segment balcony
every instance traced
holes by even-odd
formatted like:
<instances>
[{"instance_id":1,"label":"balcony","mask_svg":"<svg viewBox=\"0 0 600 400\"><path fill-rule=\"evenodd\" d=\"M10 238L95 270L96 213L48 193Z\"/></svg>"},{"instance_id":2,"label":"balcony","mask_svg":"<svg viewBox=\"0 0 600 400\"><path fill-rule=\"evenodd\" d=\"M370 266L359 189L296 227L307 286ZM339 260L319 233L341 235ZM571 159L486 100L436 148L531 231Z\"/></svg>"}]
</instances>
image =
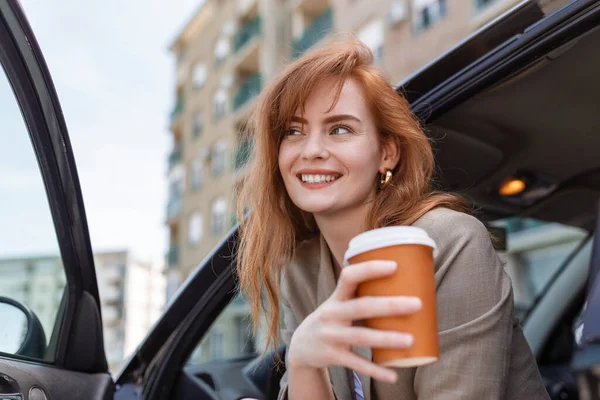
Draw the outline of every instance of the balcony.
<instances>
[{"instance_id":1,"label":"balcony","mask_svg":"<svg viewBox=\"0 0 600 400\"><path fill-rule=\"evenodd\" d=\"M166 256L167 266L170 267L174 267L178 265L179 261L179 250L177 246L172 245L169 249L169 250Z\"/></svg>"},{"instance_id":2,"label":"balcony","mask_svg":"<svg viewBox=\"0 0 600 400\"><path fill-rule=\"evenodd\" d=\"M178 63L176 68L176 86L178 90L184 87L190 71L190 66L187 62L183 61L179 63Z\"/></svg>"},{"instance_id":3,"label":"balcony","mask_svg":"<svg viewBox=\"0 0 600 400\"><path fill-rule=\"evenodd\" d=\"M234 39L234 53L236 53L246 45L252 38L261 34L261 30L262 22L260 16L256 16L251 19L245 22L240 29L240 30Z\"/></svg>"},{"instance_id":4,"label":"balcony","mask_svg":"<svg viewBox=\"0 0 600 400\"><path fill-rule=\"evenodd\" d=\"M180 195L172 195L168 202L167 207L167 220L172 220L176 218L180 215L182 208L182 199Z\"/></svg>"},{"instance_id":5,"label":"balcony","mask_svg":"<svg viewBox=\"0 0 600 400\"><path fill-rule=\"evenodd\" d=\"M176 120L183 110L184 103L183 96L178 94L174 109L172 111L170 117L172 126L175 125Z\"/></svg>"},{"instance_id":6,"label":"balcony","mask_svg":"<svg viewBox=\"0 0 600 400\"><path fill-rule=\"evenodd\" d=\"M234 96L233 107L236 112L250 100L255 97L259 94L262 88L262 80L260 74L254 74L242 82Z\"/></svg>"},{"instance_id":7,"label":"balcony","mask_svg":"<svg viewBox=\"0 0 600 400\"><path fill-rule=\"evenodd\" d=\"M413 23L414 28L413 28L416 33L425 31L437 23L444 18L447 14L447 1L445 0L444 1L440 1L434 6L430 5L426 5L419 9L417 9L417 15Z\"/></svg>"},{"instance_id":8,"label":"balcony","mask_svg":"<svg viewBox=\"0 0 600 400\"><path fill-rule=\"evenodd\" d=\"M292 10L295 11L301 12L306 15L313 15L311 16L319 15L323 10L330 2L326 0L287 0L291 5Z\"/></svg>"},{"instance_id":9,"label":"balcony","mask_svg":"<svg viewBox=\"0 0 600 400\"><path fill-rule=\"evenodd\" d=\"M252 15L258 13L258 0L237 0L236 9L238 17L243 18L249 15Z\"/></svg>"},{"instance_id":10,"label":"balcony","mask_svg":"<svg viewBox=\"0 0 600 400\"><path fill-rule=\"evenodd\" d=\"M328 8L313 20L312 24L305 30L302 36L293 43L293 56L298 57L299 56L323 38L330 33L333 27L333 14L332 9Z\"/></svg>"},{"instance_id":11,"label":"balcony","mask_svg":"<svg viewBox=\"0 0 600 400\"><path fill-rule=\"evenodd\" d=\"M109 283L115 283L121 281L124 277L124 271L122 267L115 265L111 265L103 268L103 272L102 273L104 277L105 280Z\"/></svg>"},{"instance_id":12,"label":"balcony","mask_svg":"<svg viewBox=\"0 0 600 400\"><path fill-rule=\"evenodd\" d=\"M238 73L247 76L260 72L260 64L262 37L262 21L260 16L255 16L244 21L234 39L233 50L233 65Z\"/></svg>"},{"instance_id":13,"label":"balcony","mask_svg":"<svg viewBox=\"0 0 600 400\"><path fill-rule=\"evenodd\" d=\"M495 3L499 0L475 0L475 6L476 10L480 11L493 4L494 3Z\"/></svg>"},{"instance_id":14,"label":"balcony","mask_svg":"<svg viewBox=\"0 0 600 400\"><path fill-rule=\"evenodd\" d=\"M252 141L249 139L245 139L239 143L235 151L234 160L234 168L236 172L241 169L245 166L248 161L251 154L252 148Z\"/></svg>"},{"instance_id":15,"label":"balcony","mask_svg":"<svg viewBox=\"0 0 600 400\"><path fill-rule=\"evenodd\" d=\"M108 284L101 289L100 290L100 295L103 302L108 303L118 303L122 299L122 295L121 286L109 285Z\"/></svg>"},{"instance_id":16,"label":"balcony","mask_svg":"<svg viewBox=\"0 0 600 400\"><path fill-rule=\"evenodd\" d=\"M182 157L182 151L181 147L177 146L172 150L168 158L168 163L169 171L174 166L180 162Z\"/></svg>"},{"instance_id":17,"label":"balcony","mask_svg":"<svg viewBox=\"0 0 600 400\"><path fill-rule=\"evenodd\" d=\"M112 307L108 306L110 307L103 307L102 312L103 322L109 324L113 322L117 322L119 319L119 312L116 307ZM115 336L117 335L112 334Z\"/></svg>"}]
</instances>

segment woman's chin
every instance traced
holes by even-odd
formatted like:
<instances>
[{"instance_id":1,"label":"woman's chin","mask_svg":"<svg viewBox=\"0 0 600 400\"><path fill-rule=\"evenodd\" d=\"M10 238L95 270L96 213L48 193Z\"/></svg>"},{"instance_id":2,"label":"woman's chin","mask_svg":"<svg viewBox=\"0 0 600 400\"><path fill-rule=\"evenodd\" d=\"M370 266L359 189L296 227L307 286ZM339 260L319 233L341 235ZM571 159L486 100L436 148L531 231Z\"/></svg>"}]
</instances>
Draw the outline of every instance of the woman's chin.
<instances>
[{"instance_id":1,"label":"woman's chin","mask_svg":"<svg viewBox=\"0 0 600 400\"><path fill-rule=\"evenodd\" d=\"M302 211L316 215L324 215L335 212L335 206L331 204L316 203L310 202L300 202L300 204L296 204Z\"/></svg>"}]
</instances>

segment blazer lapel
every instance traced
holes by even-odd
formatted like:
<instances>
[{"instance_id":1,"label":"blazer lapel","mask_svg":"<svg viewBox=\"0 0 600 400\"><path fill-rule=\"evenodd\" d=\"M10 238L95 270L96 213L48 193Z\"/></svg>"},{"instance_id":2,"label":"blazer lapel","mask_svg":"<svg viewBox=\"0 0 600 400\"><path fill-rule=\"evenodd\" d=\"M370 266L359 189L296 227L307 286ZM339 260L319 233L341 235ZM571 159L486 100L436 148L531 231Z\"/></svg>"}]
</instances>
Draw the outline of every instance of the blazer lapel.
<instances>
[{"instance_id":1,"label":"blazer lapel","mask_svg":"<svg viewBox=\"0 0 600 400\"><path fill-rule=\"evenodd\" d=\"M331 296L336 287L336 282L333 267L331 261L331 254L327 244L323 236L320 236L320 245L319 268L318 280L317 301L318 307Z\"/></svg>"},{"instance_id":2,"label":"blazer lapel","mask_svg":"<svg viewBox=\"0 0 600 400\"><path fill-rule=\"evenodd\" d=\"M320 258L317 297L318 306L330 297L336 287L336 281L331 257L331 253L327 244L322 235L320 238ZM346 369L342 367L331 367L328 369L333 386L340 399L354 399L355 395L351 390L354 386L354 382L349 380L349 376ZM371 400L370 392L371 384L371 378L368 376L359 375L363 387L363 391L365 400ZM352 347L353 352L362 356L369 360L372 360L371 350L367 348ZM352 370L350 376L352 377Z\"/></svg>"}]
</instances>

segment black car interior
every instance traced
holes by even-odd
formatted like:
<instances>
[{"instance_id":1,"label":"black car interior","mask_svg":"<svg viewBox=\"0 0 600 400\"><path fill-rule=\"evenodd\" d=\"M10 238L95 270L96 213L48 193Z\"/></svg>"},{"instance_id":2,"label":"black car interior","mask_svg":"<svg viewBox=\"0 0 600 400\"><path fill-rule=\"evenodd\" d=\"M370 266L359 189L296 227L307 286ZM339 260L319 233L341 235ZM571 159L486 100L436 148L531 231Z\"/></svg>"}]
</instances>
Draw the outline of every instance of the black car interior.
<instances>
[{"instance_id":1,"label":"black car interior","mask_svg":"<svg viewBox=\"0 0 600 400\"><path fill-rule=\"evenodd\" d=\"M522 216L592 229L596 210L596 202L600 194L600 163L596 152L600 143L598 132L600 128L600 81L597 77L600 69L600 30L594 30L534 60L511 75L446 113L427 127L434 140L441 186L465 195L488 212ZM505 179L524 173L551 189L550 194L538 189L539 197L533 196L533 204L498 196L498 187Z\"/></svg>"}]
</instances>

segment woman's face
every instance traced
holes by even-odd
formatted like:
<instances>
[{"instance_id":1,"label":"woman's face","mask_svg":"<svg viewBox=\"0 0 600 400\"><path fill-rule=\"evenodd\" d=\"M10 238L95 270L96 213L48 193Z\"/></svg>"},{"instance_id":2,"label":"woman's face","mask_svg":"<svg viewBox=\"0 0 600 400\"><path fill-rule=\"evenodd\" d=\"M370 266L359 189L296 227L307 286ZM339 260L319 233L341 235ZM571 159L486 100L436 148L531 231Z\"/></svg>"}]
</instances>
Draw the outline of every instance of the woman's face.
<instances>
[{"instance_id":1,"label":"woman's face","mask_svg":"<svg viewBox=\"0 0 600 400\"><path fill-rule=\"evenodd\" d=\"M298 109L282 140L279 151L279 168L287 191L294 204L302 210L318 215L333 215L346 212L363 206L374 197L380 172L394 168L398 160L387 148L380 146L378 133L372 116L364 98L361 86L351 79L346 81L335 107L328 111L334 101L335 89L333 81L326 81L310 95L306 102L304 116Z\"/></svg>"}]
</instances>

